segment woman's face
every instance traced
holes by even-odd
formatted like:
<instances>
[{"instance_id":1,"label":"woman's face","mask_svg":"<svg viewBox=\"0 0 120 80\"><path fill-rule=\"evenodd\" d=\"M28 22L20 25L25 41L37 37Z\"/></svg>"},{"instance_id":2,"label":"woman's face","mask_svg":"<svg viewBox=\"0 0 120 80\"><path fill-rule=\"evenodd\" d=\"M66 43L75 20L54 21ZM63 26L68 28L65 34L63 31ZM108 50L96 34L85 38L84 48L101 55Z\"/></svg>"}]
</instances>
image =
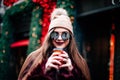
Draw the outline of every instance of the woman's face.
<instances>
[{"instance_id":1,"label":"woman's face","mask_svg":"<svg viewBox=\"0 0 120 80\"><path fill-rule=\"evenodd\" d=\"M54 34L53 35L54 39L52 39L52 41L53 45L57 48L64 48L69 44L70 40L70 36L69 31L63 28L55 28L54 30ZM54 36L55 36L55 37L54 38Z\"/></svg>"}]
</instances>

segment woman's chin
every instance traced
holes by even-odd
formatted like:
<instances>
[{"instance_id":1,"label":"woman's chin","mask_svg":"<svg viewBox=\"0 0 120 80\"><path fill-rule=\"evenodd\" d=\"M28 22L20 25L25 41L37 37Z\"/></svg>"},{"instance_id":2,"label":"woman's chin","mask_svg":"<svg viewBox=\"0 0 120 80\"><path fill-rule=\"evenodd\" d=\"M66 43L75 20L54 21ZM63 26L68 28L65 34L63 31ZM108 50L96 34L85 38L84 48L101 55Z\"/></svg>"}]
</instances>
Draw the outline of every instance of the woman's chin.
<instances>
[{"instance_id":1,"label":"woman's chin","mask_svg":"<svg viewBox=\"0 0 120 80\"><path fill-rule=\"evenodd\" d=\"M64 48L66 47L60 46L56 46L56 48Z\"/></svg>"}]
</instances>

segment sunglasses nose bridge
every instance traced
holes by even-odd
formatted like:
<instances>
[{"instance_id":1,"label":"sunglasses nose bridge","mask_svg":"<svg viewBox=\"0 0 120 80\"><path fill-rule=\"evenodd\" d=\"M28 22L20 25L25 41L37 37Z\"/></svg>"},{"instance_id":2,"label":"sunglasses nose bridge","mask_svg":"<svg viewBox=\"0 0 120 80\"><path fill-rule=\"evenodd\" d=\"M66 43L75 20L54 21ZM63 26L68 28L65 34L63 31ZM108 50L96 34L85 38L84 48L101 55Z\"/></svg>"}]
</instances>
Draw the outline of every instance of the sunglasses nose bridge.
<instances>
[{"instance_id":1,"label":"sunglasses nose bridge","mask_svg":"<svg viewBox=\"0 0 120 80\"><path fill-rule=\"evenodd\" d=\"M62 40L61 34L58 35L58 40Z\"/></svg>"}]
</instances>

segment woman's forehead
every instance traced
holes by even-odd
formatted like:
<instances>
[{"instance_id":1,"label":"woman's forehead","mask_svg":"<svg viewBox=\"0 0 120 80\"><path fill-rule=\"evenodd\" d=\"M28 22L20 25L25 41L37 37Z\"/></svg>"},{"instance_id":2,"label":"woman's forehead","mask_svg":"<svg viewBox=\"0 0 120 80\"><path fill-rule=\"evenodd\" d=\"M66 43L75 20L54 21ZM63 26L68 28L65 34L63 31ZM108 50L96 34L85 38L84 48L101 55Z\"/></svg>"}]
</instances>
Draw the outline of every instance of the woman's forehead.
<instances>
[{"instance_id":1,"label":"woman's forehead","mask_svg":"<svg viewBox=\"0 0 120 80\"><path fill-rule=\"evenodd\" d=\"M58 27L54 29L54 31L61 32L69 32L67 29L59 27L58 29Z\"/></svg>"}]
</instances>

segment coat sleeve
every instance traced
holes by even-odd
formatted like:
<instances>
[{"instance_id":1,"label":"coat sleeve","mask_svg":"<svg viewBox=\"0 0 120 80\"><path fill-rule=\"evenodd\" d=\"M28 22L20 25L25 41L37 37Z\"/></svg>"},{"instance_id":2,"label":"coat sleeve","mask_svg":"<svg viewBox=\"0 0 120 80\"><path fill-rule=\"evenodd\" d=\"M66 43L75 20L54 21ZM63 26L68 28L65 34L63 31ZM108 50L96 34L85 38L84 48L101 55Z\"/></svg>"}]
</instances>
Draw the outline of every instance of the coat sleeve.
<instances>
[{"instance_id":1,"label":"coat sleeve","mask_svg":"<svg viewBox=\"0 0 120 80\"><path fill-rule=\"evenodd\" d=\"M44 61L36 67L27 78L27 80L49 80L47 76L46 76L44 72L45 69L44 64L45 66L45 61Z\"/></svg>"}]
</instances>

